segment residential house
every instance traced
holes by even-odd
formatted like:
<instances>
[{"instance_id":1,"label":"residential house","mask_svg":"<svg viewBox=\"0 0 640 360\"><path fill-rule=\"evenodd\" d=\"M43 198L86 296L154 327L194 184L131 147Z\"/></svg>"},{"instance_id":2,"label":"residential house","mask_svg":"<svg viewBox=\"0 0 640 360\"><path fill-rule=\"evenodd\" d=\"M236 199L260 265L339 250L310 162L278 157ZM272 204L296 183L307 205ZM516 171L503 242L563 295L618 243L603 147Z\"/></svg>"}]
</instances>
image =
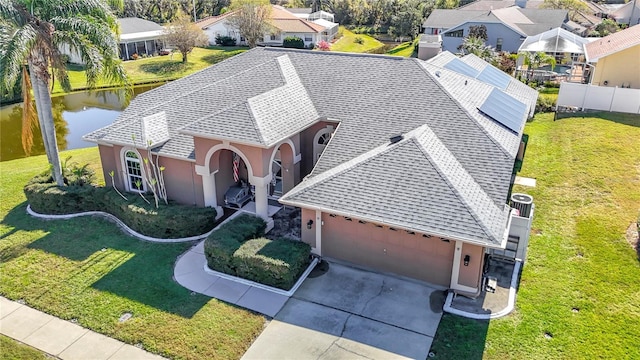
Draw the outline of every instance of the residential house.
<instances>
[{"instance_id":1,"label":"residential house","mask_svg":"<svg viewBox=\"0 0 640 360\"><path fill-rule=\"evenodd\" d=\"M522 94L524 102L512 96L510 77L485 63L482 76L473 77L417 59L365 54L319 52L265 47L256 48L136 97L113 124L84 136L86 140L98 143L104 174L115 171L115 185L129 191L138 191L132 184L145 173L140 159L152 155L163 168L168 197L182 203L215 207L221 215L226 189L245 184L251 187L256 200L245 206L270 223L275 204L269 195L281 192L280 203L301 208L301 240L310 244L315 255L349 262L358 266L415 278L475 296L480 289L486 250L506 248L514 212L507 204L514 176L523 155L523 128L537 93Z\"/></svg>"},{"instance_id":2,"label":"residential house","mask_svg":"<svg viewBox=\"0 0 640 360\"><path fill-rule=\"evenodd\" d=\"M632 25L640 24L640 4L636 1L629 1L625 3L613 4L599 3L591 1L586 1L585 3L589 9L590 13L594 16L601 18L607 18L614 19L619 24Z\"/></svg>"},{"instance_id":3,"label":"residential house","mask_svg":"<svg viewBox=\"0 0 640 360\"><path fill-rule=\"evenodd\" d=\"M159 24L146 20L133 17L121 18L117 19L120 31L119 42L119 52L121 60L130 60L138 56L150 56L157 55L159 51L164 47L164 28ZM68 45L63 45L60 50L63 53L69 56L69 62L79 64L84 63L81 57L76 51L72 51Z\"/></svg>"},{"instance_id":4,"label":"residential house","mask_svg":"<svg viewBox=\"0 0 640 360\"><path fill-rule=\"evenodd\" d=\"M470 27L484 25L487 29L487 37L486 44L492 46L498 51L516 52L526 37L530 35L534 35L550 29L564 26L569 20L567 10L530 9L513 6L511 7L487 11L481 10L464 10L460 9L450 10L435 10L427 19L424 24L426 34L441 34L443 39L443 51L457 52L465 37L468 36Z\"/></svg>"},{"instance_id":5,"label":"residential house","mask_svg":"<svg viewBox=\"0 0 640 360\"><path fill-rule=\"evenodd\" d=\"M117 20L120 27L120 35L119 42L121 59L126 60L132 59L135 53L137 56L150 55L157 55L164 45L163 36L164 38L164 28L160 25L151 21L133 17L121 18Z\"/></svg>"},{"instance_id":6,"label":"residential house","mask_svg":"<svg viewBox=\"0 0 640 360\"><path fill-rule=\"evenodd\" d=\"M316 44L322 40L331 40L337 33L338 25L323 18L313 20L307 20L297 16L281 6L271 5L271 9L269 22L271 26L269 30L258 43L260 46L282 46L283 42L286 37L294 36L303 39L306 46ZM195 23L202 28L209 38L209 44L215 44L216 36L229 36L235 38L237 44L246 44L245 39L239 31L230 24L228 20L230 16L233 16L234 12L229 12L222 15L206 18Z\"/></svg>"},{"instance_id":7,"label":"residential house","mask_svg":"<svg viewBox=\"0 0 640 360\"><path fill-rule=\"evenodd\" d=\"M591 73L588 83L595 85L614 87L628 87L636 89L640 89L640 25L636 25L612 34L584 45L585 60L590 65Z\"/></svg>"}]
</instances>

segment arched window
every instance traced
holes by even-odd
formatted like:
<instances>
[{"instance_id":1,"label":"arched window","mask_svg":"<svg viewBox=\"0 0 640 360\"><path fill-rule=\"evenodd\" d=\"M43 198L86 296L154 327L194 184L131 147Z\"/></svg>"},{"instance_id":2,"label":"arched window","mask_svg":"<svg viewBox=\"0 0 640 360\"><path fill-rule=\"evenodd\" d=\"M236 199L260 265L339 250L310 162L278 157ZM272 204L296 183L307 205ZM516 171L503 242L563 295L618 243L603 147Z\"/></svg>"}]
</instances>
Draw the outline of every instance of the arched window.
<instances>
[{"instance_id":1,"label":"arched window","mask_svg":"<svg viewBox=\"0 0 640 360\"><path fill-rule=\"evenodd\" d=\"M314 165L318 160L328 143L331 137L332 128L327 127L322 129L315 135L314 140L314 145L313 149L314 155Z\"/></svg>"},{"instance_id":2,"label":"arched window","mask_svg":"<svg viewBox=\"0 0 640 360\"><path fill-rule=\"evenodd\" d=\"M140 192L146 191L146 187L144 181L141 162L138 154L134 151L126 151L124 157L124 162L126 174L126 185L129 191Z\"/></svg>"}]
</instances>

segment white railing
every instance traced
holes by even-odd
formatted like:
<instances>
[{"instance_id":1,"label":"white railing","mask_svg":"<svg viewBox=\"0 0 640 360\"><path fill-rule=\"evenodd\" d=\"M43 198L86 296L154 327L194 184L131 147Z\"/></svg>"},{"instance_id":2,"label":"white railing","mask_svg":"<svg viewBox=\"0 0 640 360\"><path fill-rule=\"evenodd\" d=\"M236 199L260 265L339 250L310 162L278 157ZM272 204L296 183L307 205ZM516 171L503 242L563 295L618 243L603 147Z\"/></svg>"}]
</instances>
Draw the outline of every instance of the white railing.
<instances>
[{"instance_id":1,"label":"white railing","mask_svg":"<svg viewBox=\"0 0 640 360\"><path fill-rule=\"evenodd\" d=\"M557 101L556 110L569 107L574 108L640 114L640 89L596 86L596 85L561 82Z\"/></svg>"}]
</instances>

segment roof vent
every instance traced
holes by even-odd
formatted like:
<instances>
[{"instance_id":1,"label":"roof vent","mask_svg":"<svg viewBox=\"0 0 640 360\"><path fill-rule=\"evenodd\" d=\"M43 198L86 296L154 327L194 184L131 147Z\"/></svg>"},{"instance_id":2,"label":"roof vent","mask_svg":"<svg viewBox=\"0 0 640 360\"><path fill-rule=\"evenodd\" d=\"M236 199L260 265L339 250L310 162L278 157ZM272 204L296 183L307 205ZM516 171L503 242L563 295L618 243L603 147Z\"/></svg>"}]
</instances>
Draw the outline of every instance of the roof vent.
<instances>
[{"instance_id":1,"label":"roof vent","mask_svg":"<svg viewBox=\"0 0 640 360\"><path fill-rule=\"evenodd\" d=\"M435 74L437 77L440 77L441 74L440 71L436 71Z\"/></svg>"},{"instance_id":2,"label":"roof vent","mask_svg":"<svg viewBox=\"0 0 640 360\"><path fill-rule=\"evenodd\" d=\"M397 143L402 140L404 139L403 135L397 135L390 137L390 143L393 144Z\"/></svg>"}]
</instances>

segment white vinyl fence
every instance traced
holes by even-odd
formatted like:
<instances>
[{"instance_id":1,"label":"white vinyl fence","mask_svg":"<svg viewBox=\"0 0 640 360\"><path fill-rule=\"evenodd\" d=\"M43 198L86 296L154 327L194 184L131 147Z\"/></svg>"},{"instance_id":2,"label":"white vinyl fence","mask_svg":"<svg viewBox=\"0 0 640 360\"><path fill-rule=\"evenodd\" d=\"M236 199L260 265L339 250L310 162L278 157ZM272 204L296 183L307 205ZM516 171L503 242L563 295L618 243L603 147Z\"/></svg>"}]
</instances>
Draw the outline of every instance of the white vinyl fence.
<instances>
[{"instance_id":1,"label":"white vinyl fence","mask_svg":"<svg viewBox=\"0 0 640 360\"><path fill-rule=\"evenodd\" d=\"M560 86L556 109L563 107L571 107L583 109L598 110L617 112L640 114L640 89L636 89L612 87L605 87L587 84L580 84L576 83L562 82Z\"/></svg>"}]
</instances>

